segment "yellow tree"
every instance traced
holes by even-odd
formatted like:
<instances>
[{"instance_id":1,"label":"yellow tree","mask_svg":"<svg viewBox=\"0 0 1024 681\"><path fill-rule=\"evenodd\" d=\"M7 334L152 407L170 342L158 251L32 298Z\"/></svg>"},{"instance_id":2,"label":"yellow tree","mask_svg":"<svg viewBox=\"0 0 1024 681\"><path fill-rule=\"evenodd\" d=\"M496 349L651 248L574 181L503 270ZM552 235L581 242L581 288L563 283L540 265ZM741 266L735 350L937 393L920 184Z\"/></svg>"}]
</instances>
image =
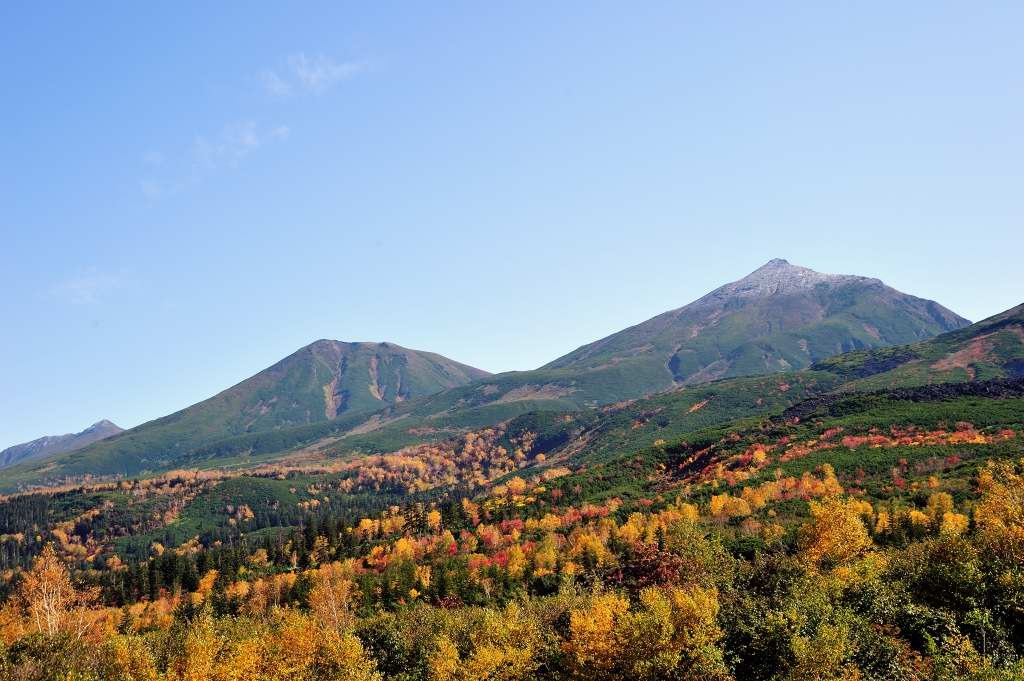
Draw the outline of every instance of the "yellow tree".
<instances>
[{"instance_id":1,"label":"yellow tree","mask_svg":"<svg viewBox=\"0 0 1024 681\"><path fill-rule=\"evenodd\" d=\"M314 585L309 595L309 605L315 619L323 626L335 631L345 630L351 627L354 622L354 615L352 611L352 605L357 590L344 565L340 563L325 564L314 572Z\"/></svg>"},{"instance_id":2,"label":"yellow tree","mask_svg":"<svg viewBox=\"0 0 1024 681\"><path fill-rule=\"evenodd\" d=\"M428 527L435 532L440 530L442 522L442 514L436 510L432 510L427 513L426 520Z\"/></svg>"},{"instance_id":3,"label":"yellow tree","mask_svg":"<svg viewBox=\"0 0 1024 681\"><path fill-rule=\"evenodd\" d=\"M34 561L32 569L24 574L18 592L19 599L27 613L36 631L52 636L60 632L67 632L79 637L86 631L88 609L98 598L97 589L78 590L74 587L67 568L58 557L52 545L47 545L40 556Z\"/></svg>"},{"instance_id":4,"label":"yellow tree","mask_svg":"<svg viewBox=\"0 0 1024 681\"><path fill-rule=\"evenodd\" d=\"M935 492L930 495L928 502L926 511L932 527L938 528L942 527L945 515L952 512L954 508L953 498L949 493L941 492Z\"/></svg>"},{"instance_id":5,"label":"yellow tree","mask_svg":"<svg viewBox=\"0 0 1024 681\"><path fill-rule=\"evenodd\" d=\"M724 635L717 622L719 608L718 593L715 588L704 589L695 586L687 589L675 587L669 590L674 636L673 645L682 651L680 662L674 678L700 680L729 679L719 642Z\"/></svg>"},{"instance_id":6,"label":"yellow tree","mask_svg":"<svg viewBox=\"0 0 1024 681\"><path fill-rule=\"evenodd\" d=\"M200 615L188 624L188 628L181 633L181 638L168 664L167 679L175 681L208 681L215 670L214 664L221 647L221 642L215 630L213 618L208 605Z\"/></svg>"},{"instance_id":7,"label":"yellow tree","mask_svg":"<svg viewBox=\"0 0 1024 681\"><path fill-rule=\"evenodd\" d=\"M858 681L862 678L860 670L852 663L847 660L853 649L849 628L846 624L834 624L822 623L815 636L796 636L792 643L794 659L794 664L787 677L793 681Z\"/></svg>"},{"instance_id":8,"label":"yellow tree","mask_svg":"<svg viewBox=\"0 0 1024 681\"><path fill-rule=\"evenodd\" d=\"M526 557L521 547L517 544L513 544L508 551L508 560L506 568L510 578L518 580L522 578L527 564Z\"/></svg>"},{"instance_id":9,"label":"yellow tree","mask_svg":"<svg viewBox=\"0 0 1024 681\"><path fill-rule=\"evenodd\" d=\"M813 520L800 528L799 541L801 552L805 560L814 566L823 567L844 563L867 550L872 544L857 505L846 503L840 499L831 497L819 502L810 502L809 509Z\"/></svg>"},{"instance_id":10,"label":"yellow tree","mask_svg":"<svg viewBox=\"0 0 1024 681\"><path fill-rule=\"evenodd\" d=\"M596 680L618 678L616 670L617 656L620 651L615 629L618 622L628 611L629 603L625 597L611 593L595 595L586 608L570 612L569 629L570 633L569 640L562 645L572 677Z\"/></svg>"},{"instance_id":11,"label":"yellow tree","mask_svg":"<svg viewBox=\"0 0 1024 681\"><path fill-rule=\"evenodd\" d=\"M1006 463L991 463L979 476L979 487L984 495L975 509L974 517L982 540L988 549L1012 565L1024 564L1024 477L1015 465Z\"/></svg>"},{"instance_id":12,"label":"yellow tree","mask_svg":"<svg viewBox=\"0 0 1024 681\"><path fill-rule=\"evenodd\" d=\"M137 636L113 635L106 640L98 650L98 672L100 678L118 679L122 681L158 681L159 677L154 662L153 657L146 644L145 640Z\"/></svg>"},{"instance_id":13,"label":"yellow tree","mask_svg":"<svg viewBox=\"0 0 1024 681\"><path fill-rule=\"evenodd\" d=\"M365 651L359 639L351 633L341 633L331 630L322 630L311 671L314 678L344 679L348 681L382 681L376 669L376 663Z\"/></svg>"},{"instance_id":14,"label":"yellow tree","mask_svg":"<svg viewBox=\"0 0 1024 681\"><path fill-rule=\"evenodd\" d=\"M680 651L672 640L675 630L672 621L672 603L658 588L648 588L640 593L638 608L619 617L615 627L616 674L639 680L652 680L664 678L676 667L680 659Z\"/></svg>"},{"instance_id":15,"label":"yellow tree","mask_svg":"<svg viewBox=\"0 0 1024 681\"><path fill-rule=\"evenodd\" d=\"M438 655L433 658L433 669L441 672L441 661L457 662L454 674L447 677L459 681L475 681L482 678L491 681L516 681L533 677L538 664L535 655L537 648L541 645L542 635L536 621L518 604L513 603L502 609L485 609L473 616L469 626L469 648L464 658L452 654L451 642L439 641ZM434 678L442 678L441 673L436 673Z\"/></svg>"},{"instance_id":16,"label":"yellow tree","mask_svg":"<svg viewBox=\"0 0 1024 681\"><path fill-rule=\"evenodd\" d=\"M447 636L441 635L436 642L436 648L430 655L427 662L428 676L429 681L454 681L460 668L461 662L458 650L452 641Z\"/></svg>"},{"instance_id":17,"label":"yellow tree","mask_svg":"<svg viewBox=\"0 0 1024 681\"><path fill-rule=\"evenodd\" d=\"M348 681L379 681L374 662L366 654L359 640L353 634L318 625L310 619L292 610L287 609L279 612L269 642L265 678L298 681L306 679L344 679Z\"/></svg>"}]
</instances>

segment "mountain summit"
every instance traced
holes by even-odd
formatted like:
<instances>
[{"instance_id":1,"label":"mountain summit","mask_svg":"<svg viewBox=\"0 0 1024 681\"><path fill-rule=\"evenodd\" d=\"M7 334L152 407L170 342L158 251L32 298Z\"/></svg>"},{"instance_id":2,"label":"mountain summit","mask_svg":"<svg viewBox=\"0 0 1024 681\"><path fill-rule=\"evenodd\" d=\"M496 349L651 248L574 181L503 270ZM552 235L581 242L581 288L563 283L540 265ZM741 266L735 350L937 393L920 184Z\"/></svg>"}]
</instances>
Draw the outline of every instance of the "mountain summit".
<instances>
[{"instance_id":1,"label":"mountain summit","mask_svg":"<svg viewBox=\"0 0 1024 681\"><path fill-rule=\"evenodd\" d=\"M725 297L748 298L790 294L802 290L812 289L820 285L833 286L855 283L883 285L881 280L852 275L824 274L811 269L790 264L787 260L775 258L738 281L727 284L712 292L700 300Z\"/></svg>"},{"instance_id":2,"label":"mountain summit","mask_svg":"<svg viewBox=\"0 0 1024 681\"><path fill-rule=\"evenodd\" d=\"M904 294L873 278L850 275L825 274L775 258L743 278L723 286L689 304L582 347L544 367L598 370L609 365L628 364L647 375L660 365L665 387L698 383L730 376L765 373L806 367L816 361L842 352L913 342L969 325L968 321L934 302Z\"/></svg>"},{"instance_id":3,"label":"mountain summit","mask_svg":"<svg viewBox=\"0 0 1024 681\"><path fill-rule=\"evenodd\" d=\"M200 440L332 420L344 414L374 411L390 404L460 386L490 374L434 353L408 349L393 343L349 342L321 339L298 350L270 367L208 399L169 416L149 423L126 433L136 439L143 431L170 426L180 439L177 447Z\"/></svg>"}]
</instances>

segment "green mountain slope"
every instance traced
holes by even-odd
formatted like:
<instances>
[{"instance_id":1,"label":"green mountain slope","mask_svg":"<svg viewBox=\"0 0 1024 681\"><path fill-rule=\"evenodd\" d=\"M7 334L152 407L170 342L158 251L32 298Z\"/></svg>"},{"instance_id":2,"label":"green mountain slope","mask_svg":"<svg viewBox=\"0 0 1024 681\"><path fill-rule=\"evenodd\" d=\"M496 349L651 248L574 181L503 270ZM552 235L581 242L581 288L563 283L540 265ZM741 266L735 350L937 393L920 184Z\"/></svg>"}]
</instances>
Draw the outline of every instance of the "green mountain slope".
<instances>
[{"instance_id":1,"label":"green mountain slope","mask_svg":"<svg viewBox=\"0 0 1024 681\"><path fill-rule=\"evenodd\" d=\"M336 456L392 451L418 443L444 440L466 431L506 421L509 433L528 431L544 435L537 439L539 450L548 456L549 465L561 465L563 461L598 462L693 433L739 420L751 425L800 403L812 405L830 403L848 391L911 387L925 382L913 371L878 374L877 386L863 382L864 372L892 369L891 358L905 358L916 352L942 367L964 347L991 335L996 326L1017 338L1012 321L1019 309L918 344L844 354L799 371L724 379L694 386L684 386L648 397L581 409L573 405L572 393L559 395L555 381L538 382L531 398L492 400L494 395L504 396L521 374L507 374L381 411L352 429L282 431L279 436L291 436L291 446L317 443L323 453ZM215 467L242 450L266 456L281 450L280 444L264 440L226 440L204 451L194 464ZM975 380L1018 375L1022 352L1008 340L995 346L1007 350L1003 356L990 355L990 360L1007 368L1006 372L978 371ZM946 370L928 368L932 382L947 380ZM564 369L528 373L553 377Z\"/></svg>"},{"instance_id":2,"label":"green mountain slope","mask_svg":"<svg viewBox=\"0 0 1024 681\"><path fill-rule=\"evenodd\" d=\"M564 463L574 472L548 485L596 502L615 497L630 503L684 489L687 500L705 504L714 493L741 496L744 488L764 489L782 479L783 489L805 476L818 479L827 465L845 489L871 501L913 508L923 490L939 487L962 500L977 495L976 474L988 459L1018 460L1024 428L1024 378L1004 379L901 388L807 400L767 418L737 420L715 424L652 444L638 441L631 447L609 448L610 457L595 456L593 450L572 455ZM781 497L755 516L788 522L795 516L806 516L808 491L792 484L795 493Z\"/></svg>"},{"instance_id":3,"label":"green mountain slope","mask_svg":"<svg viewBox=\"0 0 1024 681\"><path fill-rule=\"evenodd\" d=\"M13 467L5 474L11 479L57 479L66 476L125 474L132 475L174 467L186 463L195 449L223 439L348 419L357 414L366 414L385 406L459 386L489 375L485 372L432 353L412 350L390 343L347 343L330 340L318 340L246 380L210 398L168 416L144 424L64 456Z\"/></svg>"},{"instance_id":4,"label":"green mountain slope","mask_svg":"<svg viewBox=\"0 0 1024 681\"><path fill-rule=\"evenodd\" d=\"M844 390L868 390L893 387L907 387L934 383L957 382L1024 376L1024 303L1000 314L962 329L941 335L933 339L910 345L844 354L818 362L813 368L842 376L845 381Z\"/></svg>"},{"instance_id":5,"label":"green mountain slope","mask_svg":"<svg viewBox=\"0 0 1024 681\"><path fill-rule=\"evenodd\" d=\"M815 361L847 351L909 343L966 326L970 323L934 302L903 294L875 279L856 276L822 274L776 258L741 280L724 286L690 304L580 348L546 367L602 370L623 363L647 374L659 374L657 387L693 384L726 377L767 373L807 367Z\"/></svg>"}]
</instances>

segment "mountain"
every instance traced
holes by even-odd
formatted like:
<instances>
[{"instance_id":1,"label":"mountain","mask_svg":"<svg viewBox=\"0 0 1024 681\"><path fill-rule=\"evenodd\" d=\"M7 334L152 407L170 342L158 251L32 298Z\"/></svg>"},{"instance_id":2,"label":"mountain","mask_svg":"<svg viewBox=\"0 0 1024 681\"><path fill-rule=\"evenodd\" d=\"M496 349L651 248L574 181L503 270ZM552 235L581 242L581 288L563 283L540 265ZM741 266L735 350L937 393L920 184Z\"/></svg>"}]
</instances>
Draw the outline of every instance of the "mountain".
<instances>
[{"instance_id":1,"label":"mountain","mask_svg":"<svg viewBox=\"0 0 1024 681\"><path fill-rule=\"evenodd\" d=\"M815 361L848 351L909 343L966 326L970 323L937 303L901 293L876 279L859 276L824 274L776 258L740 280L721 287L694 302L584 346L548 364L545 368L597 370L623 363L642 369L647 373L660 368L659 388L700 383L732 376L761 374L807 367Z\"/></svg>"},{"instance_id":2,"label":"mountain","mask_svg":"<svg viewBox=\"0 0 1024 681\"><path fill-rule=\"evenodd\" d=\"M910 343L967 326L970 322L934 302L904 294L875 279L859 276L823 274L776 258L740 280L721 287L691 303L584 346L534 371L511 372L384 410L362 428L374 429L401 418L403 424L419 419L432 419L449 425L474 427L540 408L562 410L596 406L730 377L760 375L803 369L817 361L843 352Z\"/></svg>"},{"instance_id":3,"label":"mountain","mask_svg":"<svg viewBox=\"0 0 1024 681\"><path fill-rule=\"evenodd\" d=\"M332 340L317 340L249 379L196 406L224 413L228 433L249 432L332 419L347 413L374 411L383 406L457 387L489 375L484 371L456 362L434 353L410 350L392 343L348 343Z\"/></svg>"},{"instance_id":4,"label":"mountain","mask_svg":"<svg viewBox=\"0 0 1024 681\"><path fill-rule=\"evenodd\" d=\"M434 408L449 392L465 396L473 385L423 399L416 412L388 420L375 415L382 427L366 432L364 428L326 446L327 453L341 456L357 451L387 451L429 436L437 439L493 422L499 409L507 409L502 418L509 432L534 432L538 451L545 453L549 465L592 463L644 449L659 440L671 440L737 420L750 419L752 427L768 416L786 414L804 418L819 411L841 414L850 402L857 408L880 401L935 402L976 399L997 400L1024 393L1024 304L982 321L917 343L844 353L818 362L802 370L733 378L679 387L652 396L589 409L572 409L563 397L541 403L535 400L485 405L439 412L431 417L416 417L427 403ZM491 386L504 377L498 375L485 383ZM510 410L519 403L523 411ZM412 404L396 407L395 413Z\"/></svg>"},{"instance_id":5,"label":"mountain","mask_svg":"<svg viewBox=\"0 0 1024 681\"><path fill-rule=\"evenodd\" d=\"M124 431L109 420L101 420L80 432L55 436L45 436L25 443L12 446L0 452L0 468L9 466L20 462L44 458L51 455L73 451Z\"/></svg>"},{"instance_id":6,"label":"mountain","mask_svg":"<svg viewBox=\"0 0 1024 681\"><path fill-rule=\"evenodd\" d=\"M340 453L391 451L407 444L444 438L467 429L482 428L534 411L577 411L733 377L800 370L837 353L918 341L970 323L936 303L901 293L872 278L819 273L774 259L743 279L716 289L695 302L585 346L537 370L490 375L440 357L387 344L366 344L317 341L251 378L203 402L62 458L58 465L20 467L7 473L8 486L87 475L134 475L181 466L247 465L256 456L268 459L299 446L315 445ZM730 415L758 408L735 390L740 408L727 410Z\"/></svg>"},{"instance_id":7,"label":"mountain","mask_svg":"<svg viewBox=\"0 0 1024 681\"><path fill-rule=\"evenodd\" d=\"M196 449L223 439L340 420L448 389L488 376L487 372L451 360L434 353L411 350L392 343L349 343L332 340L319 340L291 354L270 367L208 399L170 415L146 423L60 459L60 464L14 469L7 474L12 478L23 473L30 479L43 474L83 475L134 474L170 468L187 461Z\"/></svg>"}]
</instances>

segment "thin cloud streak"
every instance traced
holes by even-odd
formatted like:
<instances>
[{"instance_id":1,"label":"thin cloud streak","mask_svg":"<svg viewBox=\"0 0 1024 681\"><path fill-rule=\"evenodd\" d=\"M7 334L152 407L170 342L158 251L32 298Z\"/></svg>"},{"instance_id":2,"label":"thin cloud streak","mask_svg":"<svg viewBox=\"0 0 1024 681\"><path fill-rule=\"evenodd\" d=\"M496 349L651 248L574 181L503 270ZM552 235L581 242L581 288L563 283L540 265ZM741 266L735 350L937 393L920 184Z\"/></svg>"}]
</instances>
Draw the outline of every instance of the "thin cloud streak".
<instances>
[{"instance_id":1,"label":"thin cloud streak","mask_svg":"<svg viewBox=\"0 0 1024 681\"><path fill-rule=\"evenodd\" d=\"M182 171L182 177L177 180L161 180L151 176L140 180L139 187L143 195L148 199L154 200L176 194L186 187L197 183L215 171L226 168L238 168L245 158L271 143L284 142L289 138L291 130L288 125L262 126L253 120L243 120L226 125L217 135L197 135L189 149L182 154L183 163L188 169Z\"/></svg>"},{"instance_id":2,"label":"thin cloud streak","mask_svg":"<svg viewBox=\"0 0 1024 681\"><path fill-rule=\"evenodd\" d=\"M94 305L101 302L111 293L123 285L123 278L115 274L102 272L95 269L90 270L71 276L55 284L51 289L51 293L61 300L69 304L83 306Z\"/></svg>"},{"instance_id":3,"label":"thin cloud streak","mask_svg":"<svg viewBox=\"0 0 1024 681\"><path fill-rule=\"evenodd\" d=\"M287 97L296 92L317 95L324 94L339 83L352 78L367 68L366 61L348 61L340 62L326 55L307 56L303 51L290 55L286 60L284 66L278 69L269 69L263 72L260 78L267 92L276 97Z\"/></svg>"},{"instance_id":4,"label":"thin cloud streak","mask_svg":"<svg viewBox=\"0 0 1024 681\"><path fill-rule=\"evenodd\" d=\"M161 151L152 150L143 155L145 174L138 182L138 189L146 199L156 200L177 194L187 187L195 184L219 169L239 167L244 159L270 143L283 142L289 138L291 131L288 125L262 127L253 119L244 119L225 125L219 133L197 135L189 147L178 154L164 155ZM273 97L284 98L297 94L322 95L344 81L352 78L367 68L367 61L339 61L325 55L308 56L304 51L290 54L277 68L264 70L258 77L265 91ZM176 179L173 167L179 168Z\"/></svg>"}]
</instances>

